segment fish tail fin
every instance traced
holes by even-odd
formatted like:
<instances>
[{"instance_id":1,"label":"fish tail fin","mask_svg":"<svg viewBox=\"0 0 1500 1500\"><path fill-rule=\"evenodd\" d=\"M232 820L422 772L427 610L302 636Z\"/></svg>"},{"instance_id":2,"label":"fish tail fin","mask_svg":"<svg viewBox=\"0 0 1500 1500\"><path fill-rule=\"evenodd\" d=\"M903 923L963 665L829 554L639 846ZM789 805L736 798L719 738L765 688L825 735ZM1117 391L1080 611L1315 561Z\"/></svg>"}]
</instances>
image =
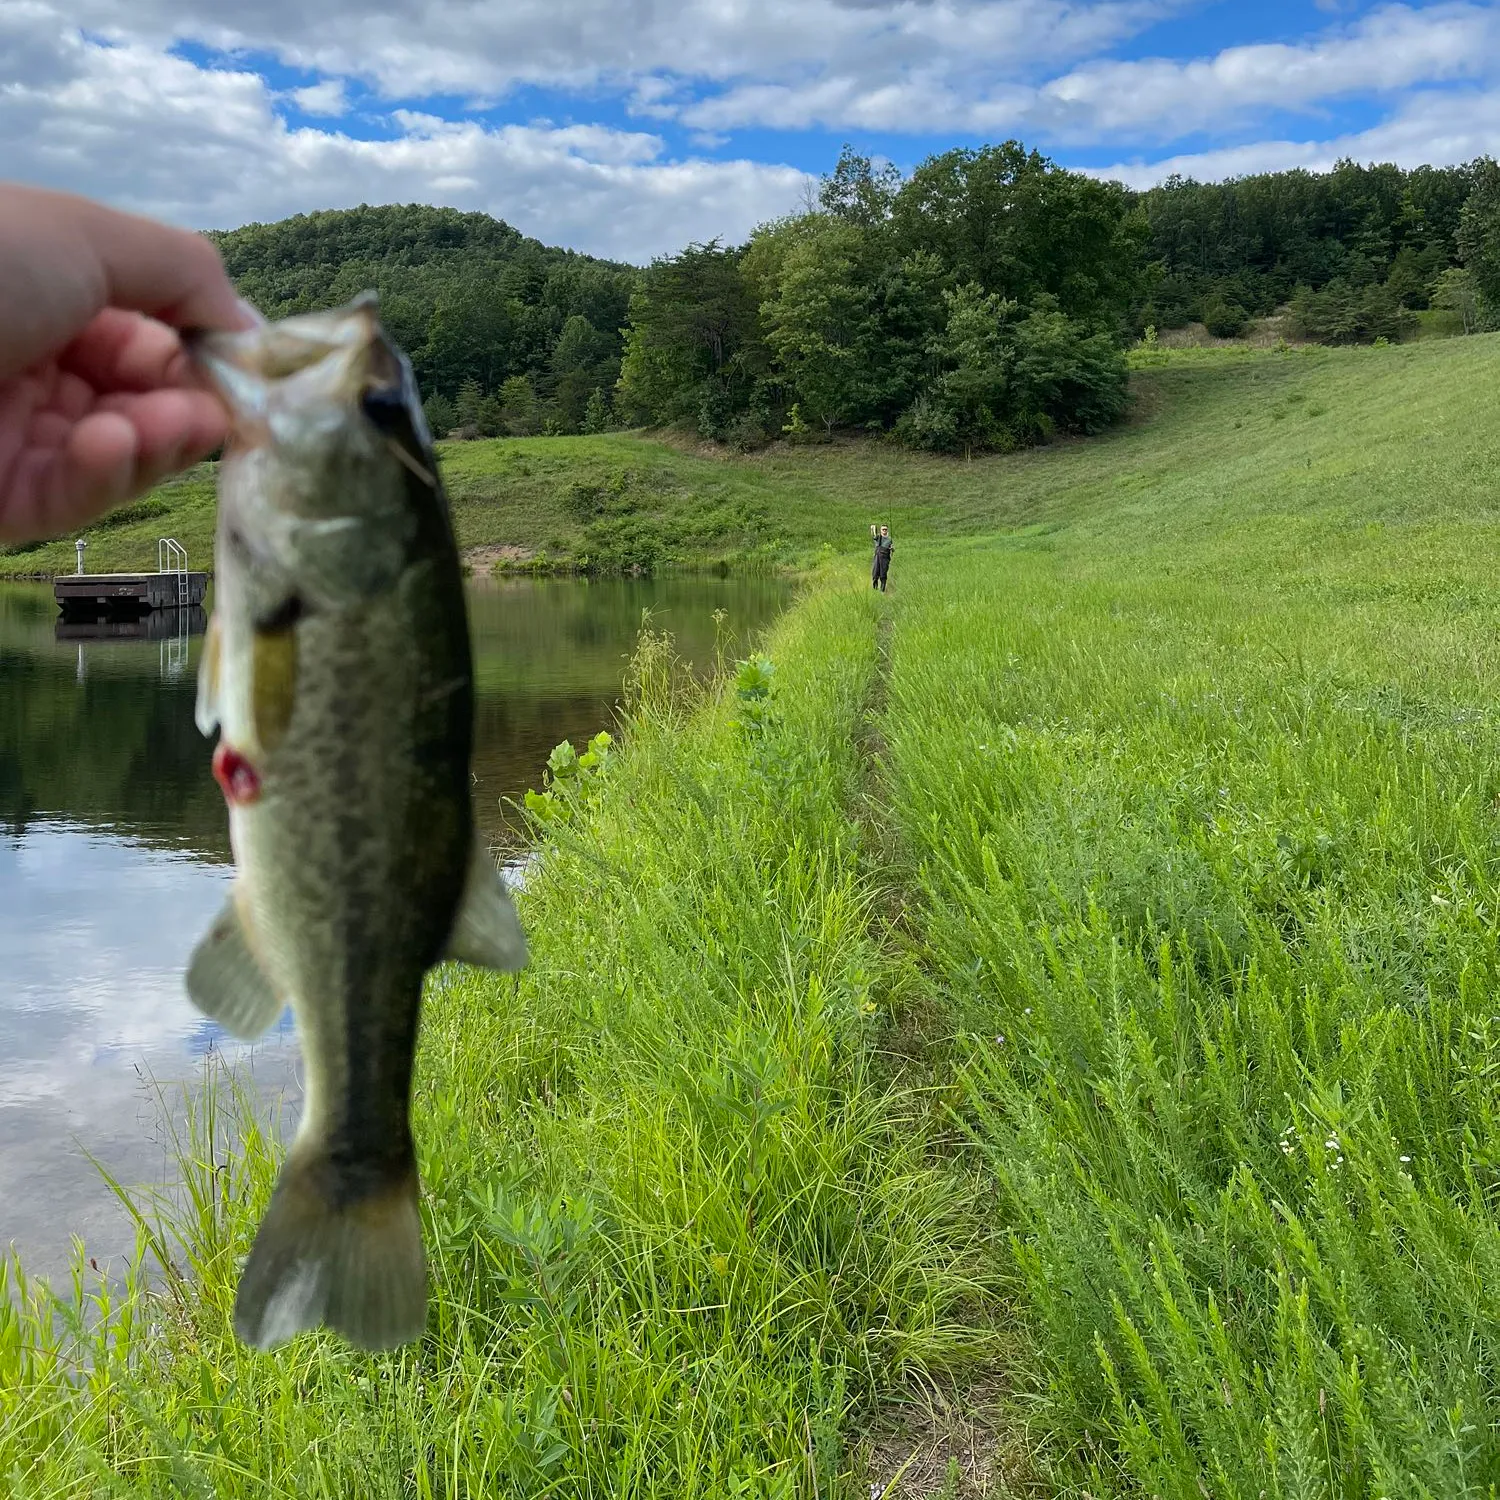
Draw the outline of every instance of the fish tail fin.
<instances>
[{"instance_id":1,"label":"fish tail fin","mask_svg":"<svg viewBox=\"0 0 1500 1500\"><path fill-rule=\"evenodd\" d=\"M265 1351L306 1329L325 1324L368 1351L393 1348L421 1337L426 1321L426 1275L418 1207L416 1163L352 1202L337 1201L329 1189L336 1180L334 1164L326 1152L293 1149L275 1190L241 1278L234 1315L236 1333L245 1343Z\"/></svg>"}]
</instances>

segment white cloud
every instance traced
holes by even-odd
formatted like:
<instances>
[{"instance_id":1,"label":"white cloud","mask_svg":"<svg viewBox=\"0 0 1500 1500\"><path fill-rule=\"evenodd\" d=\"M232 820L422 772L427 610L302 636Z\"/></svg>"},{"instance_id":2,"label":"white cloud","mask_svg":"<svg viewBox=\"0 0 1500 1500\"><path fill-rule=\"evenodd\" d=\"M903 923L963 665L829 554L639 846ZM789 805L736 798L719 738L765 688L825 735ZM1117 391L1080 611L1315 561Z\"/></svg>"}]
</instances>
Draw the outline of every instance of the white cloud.
<instances>
[{"instance_id":1,"label":"white cloud","mask_svg":"<svg viewBox=\"0 0 1500 1500\"><path fill-rule=\"evenodd\" d=\"M226 227L316 208L441 199L457 207L490 212L543 241L638 261L708 237L743 238L756 223L794 207L807 177L794 168L745 161L669 160L657 135L593 125L485 127L406 110L395 113L396 139L364 140L338 130L290 127L277 115L273 91L253 72L201 67L139 39L101 46L57 26L46 6L6 11L0 23L0 140L6 141L6 175L76 191L194 227ZM33 64L23 76L9 67L9 36L20 31Z\"/></svg>"},{"instance_id":2,"label":"white cloud","mask_svg":"<svg viewBox=\"0 0 1500 1500\"><path fill-rule=\"evenodd\" d=\"M186 36L215 47L256 49L329 74L363 78L393 99L436 93L495 95L519 83L571 87L658 73L721 81L824 66L890 79L943 58L1004 71L1077 60L1132 34L1192 0L564 0L326 0L315 7L296 0L244 0L230 11L215 0L132 0L128 34L159 41ZM72 22L113 35L121 13L115 0L74 0L67 9Z\"/></svg>"},{"instance_id":3,"label":"white cloud","mask_svg":"<svg viewBox=\"0 0 1500 1500\"><path fill-rule=\"evenodd\" d=\"M349 110L345 82L341 79L327 79L316 84L290 91L290 97L299 109L307 115L335 117L343 115Z\"/></svg>"},{"instance_id":4,"label":"white cloud","mask_svg":"<svg viewBox=\"0 0 1500 1500\"><path fill-rule=\"evenodd\" d=\"M1389 119L1369 129L1324 140L1265 140L1202 152L1151 160L1134 160L1099 169L1086 169L1093 175L1144 189L1174 174L1204 181L1295 168L1324 172L1344 157L1362 162L1391 162L1406 167L1467 161L1484 154L1500 155L1500 92L1469 90L1457 93L1426 93L1413 98Z\"/></svg>"},{"instance_id":5,"label":"white cloud","mask_svg":"<svg viewBox=\"0 0 1500 1500\"><path fill-rule=\"evenodd\" d=\"M659 93L642 106L659 116L678 115L686 123L706 131L754 125L786 129L813 127L1045 134L1056 141L1089 142L1120 135L1160 140L1253 118L1255 110L1308 110L1341 96L1390 93L1422 84L1479 78L1500 64L1500 17L1493 8L1464 1L1419 9L1393 5L1304 43L1237 46L1207 58L1090 61L1042 84L999 77L992 68L976 68L1010 40L994 36L994 49L953 38L953 49L939 60L909 64L896 73L831 69L793 79L750 79L685 105Z\"/></svg>"},{"instance_id":6,"label":"white cloud","mask_svg":"<svg viewBox=\"0 0 1500 1500\"><path fill-rule=\"evenodd\" d=\"M1372 13L1354 25L1298 45L1258 45L1229 48L1210 58L1185 61L1158 59L1090 63L1044 85L1028 115L1063 133L1090 140L1121 132L1169 138L1217 126L1256 109L1300 110L1343 96L1389 93L1417 85L1481 77L1500 61L1500 17L1492 7L1460 2L1417 10L1400 4Z\"/></svg>"},{"instance_id":7,"label":"white cloud","mask_svg":"<svg viewBox=\"0 0 1500 1500\"><path fill-rule=\"evenodd\" d=\"M0 132L8 175L75 189L188 225L218 227L359 202L436 201L490 212L545 241L638 261L714 235L731 240L799 203L813 180L790 165L675 156L654 121L673 121L697 152L719 152L737 126L1025 136L1067 159L1065 147L1112 140L1120 177L1149 182L1175 168L1211 176L1292 164L1327 165L1340 154L1449 161L1496 149L1492 87L1500 87L1500 7L1466 0L1394 5L1339 21L1300 43L1236 46L1202 59L1110 60L1109 49L1195 0L508 0L363 0L357 10L346 0L247 0L231 13L207 0L135 0L127 32L112 1L0 0ZM574 88L584 122L590 97L622 101L643 129L540 119L494 127L434 105L434 97L496 97L522 82ZM1329 127L1180 158L1169 145L1192 133L1244 136L1272 111L1319 117L1341 98L1386 97L1389 119L1358 135L1339 136ZM328 75L305 87L277 93L251 66L259 50ZM217 66L201 66L171 49L185 37L231 50ZM351 102L353 80L388 96L373 116L363 91ZM279 113L289 104L320 121L294 128ZM93 25L113 43L91 42L78 26Z\"/></svg>"}]
</instances>

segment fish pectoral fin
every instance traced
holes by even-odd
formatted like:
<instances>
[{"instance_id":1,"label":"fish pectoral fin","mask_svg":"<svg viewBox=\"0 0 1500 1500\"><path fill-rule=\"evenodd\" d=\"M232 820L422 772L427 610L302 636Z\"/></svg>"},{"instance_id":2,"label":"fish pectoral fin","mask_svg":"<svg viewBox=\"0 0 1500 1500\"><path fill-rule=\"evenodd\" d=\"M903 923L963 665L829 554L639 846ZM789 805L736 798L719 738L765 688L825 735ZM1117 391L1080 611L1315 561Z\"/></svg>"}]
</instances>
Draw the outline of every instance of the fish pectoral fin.
<instances>
[{"instance_id":1,"label":"fish pectoral fin","mask_svg":"<svg viewBox=\"0 0 1500 1500\"><path fill-rule=\"evenodd\" d=\"M193 1003L206 1015L237 1037L248 1040L260 1036L275 1023L285 1005L255 957L233 892L192 953L186 974L186 988Z\"/></svg>"},{"instance_id":2,"label":"fish pectoral fin","mask_svg":"<svg viewBox=\"0 0 1500 1500\"><path fill-rule=\"evenodd\" d=\"M515 909L502 877L483 842L476 835L463 897L445 953L446 958L496 970L515 971L524 967L527 957L527 944Z\"/></svg>"},{"instance_id":3,"label":"fish pectoral fin","mask_svg":"<svg viewBox=\"0 0 1500 1500\"><path fill-rule=\"evenodd\" d=\"M329 1193L338 1184L338 1169L323 1148L299 1143L293 1147L254 1242L237 1293L234 1317L236 1333L248 1345L267 1351L304 1330L325 1324L365 1350L391 1349L419 1338L425 1329L427 1293L415 1164L352 1202L335 1202Z\"/></svg>"},{"instance_id":4,"label":"fish pectoral fin","mask_svg":"<svg viewBox=\"0 0 1500 1500\"><path fill-rule=\"evenodd\" d=\"M205 737L211 736L219 726L220 718L219 694L220 674L220 635L219 618L216 614L210 618L205 636L199 663L195 717L196 726Z\"/></svg>"}]
</instances>

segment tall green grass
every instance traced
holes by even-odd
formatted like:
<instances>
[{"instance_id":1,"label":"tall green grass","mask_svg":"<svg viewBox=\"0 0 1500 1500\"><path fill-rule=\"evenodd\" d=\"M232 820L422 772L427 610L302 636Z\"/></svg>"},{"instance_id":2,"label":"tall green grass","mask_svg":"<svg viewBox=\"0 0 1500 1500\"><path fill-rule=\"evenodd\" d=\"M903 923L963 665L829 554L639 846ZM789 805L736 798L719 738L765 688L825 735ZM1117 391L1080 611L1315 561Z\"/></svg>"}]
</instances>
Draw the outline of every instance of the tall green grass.
<instances>
[{"instance_id":1,"label":"tall green grass","mask_svg":"<svg viewBox=\"0 0 1500 1500\"><path fill-rule=\"evenodd\" d=\"M1500 1028L1493 1003L1500 972L1500 655L1495 530L1441 550L1451 586L1353 606L1265 565L1278 540L1268 527L1256 552L1237 534L1242 580L1223 580L1213 548L1145 559L993 545L906 569L885 728L922 959L960 1032L961 1118L993 1169L996 1215L1011 1239L1007 1269L1036 1351L1027 1377L1058 1488L1178 1497L1485 1495L1500 1481L1500 1433L1494 1421L1500 1354Z\"/></svg>"},{"instance_id":2,"label":"tall green grass","mask_svg":"<svg viewBox=\"0 0 1500 1500\"><path fill-rule=\"evenodd\" d=\"M872 685L875 603L837 588L810 601L769 642L772 690L757 668L742 699L728 671L697 707L672 688L668 645L648 634L633 671L628 749L557 782L522 903L534 958L518 981L449 968L434 978L427 1001L415 1106L433 1287L428 1337L392 1357L360 1357L325 1335L306 1336L269 1358L236 1345L229 1324L238 1267L271 1187L276 1149L239 1108L234 1147L212 1145L205 1114L187 1148L187 1209L160 1232L182 1276L103 1301L70 1331L45 1302L0 1310L0 1472L14 1495L458 1496L463 1495L826 1496L854 1482L850 1421L908 1372L959 1369L985 1352L990 1270L968 1184L927 1149L923 1104L875 1060L876 1040L900 994L900 976L872 921L872 887L861 869L854 734Z\"/></svg>"}]
</instances>

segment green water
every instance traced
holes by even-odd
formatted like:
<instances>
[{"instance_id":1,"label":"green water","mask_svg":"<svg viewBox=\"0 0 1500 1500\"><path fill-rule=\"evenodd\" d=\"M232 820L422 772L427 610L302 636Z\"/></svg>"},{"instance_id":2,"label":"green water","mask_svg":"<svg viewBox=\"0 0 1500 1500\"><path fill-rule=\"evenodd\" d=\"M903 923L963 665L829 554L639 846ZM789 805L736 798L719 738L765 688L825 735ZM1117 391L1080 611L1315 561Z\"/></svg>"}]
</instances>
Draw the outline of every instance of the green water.
<instances>
[{"instance_id":1,"label":"green water","mask_svg":"<svg viewBox=\"0 0 1500 1500\"><path fill-rule=\"evenodd\" d=\"M295 1085L296 1054L285 1027L254 1049L239 1047L189 1006L180 983L186 956L224 898L231 873L224 807L209 771L211 746L194 727L195 676L204 617L154 617L136 631L62 625L46 585L0 584L0 1250L13 1241L35 1270L60 1270L75 1232L103 1259L129 1248L129 1230L82 1150L87 1149L128 1182L155 1180L165 1163L142 1078L190 1079L206 1051L225 1051L269 1092ZM469 594L477 683L474 797L480 825L493 842L515 847L521 830L502 802L540 784L547 754L564 737L579 745L613 722L626 663L648 609L654 628L671 632L682 655L701 670L713 660L717 609L743 652L789 597L789 585L774 579L671 578L656 580L524 580L473 585Z\"/></svg>"}]
</instances>

